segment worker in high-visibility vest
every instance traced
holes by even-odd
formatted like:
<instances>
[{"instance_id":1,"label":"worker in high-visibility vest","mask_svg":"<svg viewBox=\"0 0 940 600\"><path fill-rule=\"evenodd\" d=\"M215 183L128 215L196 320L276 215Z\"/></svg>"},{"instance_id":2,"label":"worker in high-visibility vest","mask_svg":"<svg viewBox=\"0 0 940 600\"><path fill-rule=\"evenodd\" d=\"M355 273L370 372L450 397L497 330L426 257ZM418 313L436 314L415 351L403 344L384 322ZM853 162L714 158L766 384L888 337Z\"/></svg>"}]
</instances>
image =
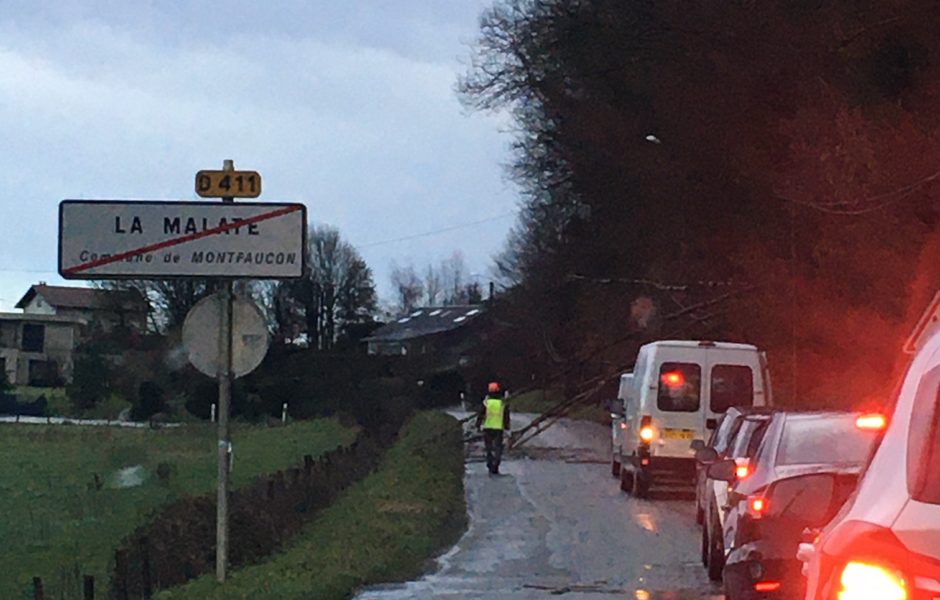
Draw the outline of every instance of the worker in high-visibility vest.
<instances>
[{"instance_id":1,"label":"worker in high-visibility vest","mask_svg":"<svg viewBox=\"0 0 940 600\"><path fill-rule=\"evenodd\" d=\"M477 430L482 429L485 443L487 468L491 474L498 474L503 447L503 441L504 431L510 431L510 414L508 404L505 397L501 392L501 385L496 382L491 382L488 386L488 394L484 399L480 410L477 416L476 424Z\"/></svg>"}]
</instances>

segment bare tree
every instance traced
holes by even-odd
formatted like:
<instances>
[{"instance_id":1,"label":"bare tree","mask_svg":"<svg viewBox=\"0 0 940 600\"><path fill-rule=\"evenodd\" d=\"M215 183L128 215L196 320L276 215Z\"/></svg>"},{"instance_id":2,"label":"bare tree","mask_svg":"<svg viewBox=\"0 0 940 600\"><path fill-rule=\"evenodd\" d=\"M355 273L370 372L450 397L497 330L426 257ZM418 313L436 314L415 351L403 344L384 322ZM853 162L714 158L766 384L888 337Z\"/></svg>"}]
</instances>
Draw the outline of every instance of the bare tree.
<instances>
[{"instance_id":1,"label":"bare tree","mask_svg":"<svg viewBox=\"0 0 940 600\"><path fill-rule=\"evenodd\" d=\"M342 239L337 229L328 226L319 226L312 229L308 237L308 248L307 271L302 279L280 284L289 291L272 296L281 303L280 325L293 326L297 321L301 321L311 347L323 350L331 349L339 336L348 328L371 320L376 307L377 300L371 271L354 247ZM288 306L288 300L293 302L295 306Z\"/></svg>"},{"instance_id":2,"label":"bare tree","mask_svg":"<svg viewBox=\"0 0 940 600\"><path fill-rule=\"evenodd\" d=\"M394 286L397 298L397 308L400 314L404 314L409 312L415 308L422 297L424 293L424 286L420 278L415 271L414 267L410 265L403 268L393 264L391 276L392 285Z\"/></svg>"},{"instance_id":3,"label":"bare tree","mask_svg":"<svg viewBox=\"0 0 940 600\"><path fill-rule=\"evenodd\" d=\"M441 273L429 264L426 270L424 280L424 288L426 305L431 306L437 305L440 300L442 292L444 291Z\"/></svg>"}]
</instances>

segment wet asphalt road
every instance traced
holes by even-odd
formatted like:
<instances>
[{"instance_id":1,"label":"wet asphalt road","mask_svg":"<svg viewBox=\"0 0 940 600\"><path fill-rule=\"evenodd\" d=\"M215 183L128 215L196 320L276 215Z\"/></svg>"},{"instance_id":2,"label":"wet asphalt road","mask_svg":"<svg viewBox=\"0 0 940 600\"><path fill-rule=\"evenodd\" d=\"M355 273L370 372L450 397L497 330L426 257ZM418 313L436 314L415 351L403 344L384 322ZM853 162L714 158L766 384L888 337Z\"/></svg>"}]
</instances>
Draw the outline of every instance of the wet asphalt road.
<instances>
[{"instance_id":1,"label":"wet asphalt road","mask_svg":"<svg viewBox=\"0 0 940 600\"><path fill-rule=\"evenodd\" d=\"M622 493L607 464L608 431L595 423L562 422L528 443L525 452L504 458L500 476L490 476L481 460L482 448L470 448L465 478L470 528L453 548L437 560L436 570L416 581L368 588L356 596L361 600L447 599L468 598L544 599L552 597L593 599L632 598L639 600L694 600L723 598L717 587L709 583L699 560L699 530L694 521L693 498L689 493L655 493L652 500L637 500ZM513 415L513 429L521 427L532 415Z\"/></svg>"}]
</instances>

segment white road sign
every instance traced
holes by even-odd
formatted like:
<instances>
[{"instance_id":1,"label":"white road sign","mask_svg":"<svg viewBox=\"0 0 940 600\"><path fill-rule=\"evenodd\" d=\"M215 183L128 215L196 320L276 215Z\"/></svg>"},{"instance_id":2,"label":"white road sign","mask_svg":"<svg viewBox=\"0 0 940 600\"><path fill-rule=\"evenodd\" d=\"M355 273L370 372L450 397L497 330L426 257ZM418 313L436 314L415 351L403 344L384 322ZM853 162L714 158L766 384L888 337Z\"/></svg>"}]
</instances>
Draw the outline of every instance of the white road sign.
<instances>
[{"instance_id":1,"label":"white road sign","mask_svg":"<svg viewBox=\"0 0 940 600\"><path fill-rule=\"evenodd\" d=\"M209 277L263 279L283 279L300 277L303 273L306 232L306 208L303 204L146 201L65 200L60 203L59 222L59 272L65 279L164 279L182 277Z\"/></svg>"},{"instance_id":2,"label":"white road sign","mask_svg":"<svg viewBox=\"0 0 940 600\"><path fill-rule=\"evenodd\" d=\"M188 313L182 329L182 340L190 361L199 371L212 377L218 376L221 371L220 356L220 329L223 299L220 294L213 294L199 301ZM235 297L232 307L232 376L238 378L254 370L263 361L269 346L269 338L266 321L261 311L253 301L240 297Z\"/></svg>"}]
</instances>

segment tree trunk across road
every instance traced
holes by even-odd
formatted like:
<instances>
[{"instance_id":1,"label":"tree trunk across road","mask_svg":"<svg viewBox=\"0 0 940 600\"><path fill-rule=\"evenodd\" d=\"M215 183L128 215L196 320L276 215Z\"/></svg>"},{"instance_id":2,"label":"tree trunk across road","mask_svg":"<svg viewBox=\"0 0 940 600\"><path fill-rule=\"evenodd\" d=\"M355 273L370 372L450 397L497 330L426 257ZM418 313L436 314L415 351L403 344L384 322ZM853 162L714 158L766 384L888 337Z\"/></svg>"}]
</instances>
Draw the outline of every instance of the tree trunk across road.
<instances>
[{"instance_id":1,"label":"tree trunk across road","mask_svg":"<svg viewBox=\"0 0 940 600\"><path fill-rule=\"evenodd\" d=\"M554 597L595 599L628 598L639 600L718 600L724 596L709 582L699 560L699 530L695 524L692 497L688 494L664 494L649 500L636 500L620 492L618 482L610 476L608 429L591 422L563 420L533 440L519 452L504 457L500 475L491 477L482 461L482 448L471 446L465 472L469 529L457 544L437 560L436 570L416 581L366 588L356 597L360 600L379 600L485 598L533 599ZM536 415L513 415L513 429L518 429ZM452 413L459 418L468 413Z\"/></svg>"}]
</instances>

